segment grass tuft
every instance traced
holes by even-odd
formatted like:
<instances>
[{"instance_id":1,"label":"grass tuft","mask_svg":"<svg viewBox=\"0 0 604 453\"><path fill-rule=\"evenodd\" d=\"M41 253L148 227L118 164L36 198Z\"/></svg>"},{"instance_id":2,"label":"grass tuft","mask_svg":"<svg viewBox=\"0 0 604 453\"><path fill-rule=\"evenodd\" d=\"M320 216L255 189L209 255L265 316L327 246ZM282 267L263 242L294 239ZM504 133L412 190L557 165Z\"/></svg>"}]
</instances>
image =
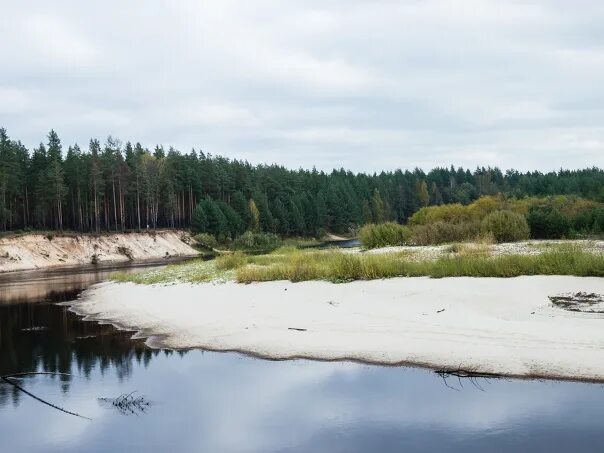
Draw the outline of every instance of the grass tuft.
<instances>
[{"instance_id":1,"label":"grass tuft","mask_svg":"<svg viewBox=\"0 0 604 453\"><path fill-rule=\"evenodd\" d=\"M512 254L492 255L490 244L464 244L451 244L441 256L419 259L416 255L405 252L398 252L377 254L361 253L349 253L334 249L307 251L285 246L269 254L261 255L246 255L239 252L222 256L212 261L194 260L181 264L174 264L161 269L134 274L117 273L113 275L113 280L134 282L143 284L189 282L193 283L220 280L235 280L242 283L282 280L294 281L323 280L334 282L344 282L356 280L368 280L385 278L427 276L435 278L468 276L473 277L513 277L523 275L567 275L604 277L604 254L590 252L576 245L560 244L544 249L543 253L532 255Z\"/></svg>"},{"instance_id":2,"label":"grass tuft","mask_svg":"<svg viewBox=\"0 0 604 453\"><path fill-rule=\"evenodd\" d=\"M451 255L445 255L435 259L418 261L411 259L405 254L394 253L370 255L366 254L352 254L333 251L326 253L309 253L291 257L287 260L276 265L266 266L243 266L236 270L236 280L245 283L259 281L282 280L300 281L313 280L325 280L336 282L410 276L427 276L435 278L468 276L475 277L513 277L523 275L555 275L604 276L604 256L587 252L575 247L560 247L537 255L523 255L515 254L492 256L480 248L470 252L461 251Z\"/></svg>"}]
</instances>

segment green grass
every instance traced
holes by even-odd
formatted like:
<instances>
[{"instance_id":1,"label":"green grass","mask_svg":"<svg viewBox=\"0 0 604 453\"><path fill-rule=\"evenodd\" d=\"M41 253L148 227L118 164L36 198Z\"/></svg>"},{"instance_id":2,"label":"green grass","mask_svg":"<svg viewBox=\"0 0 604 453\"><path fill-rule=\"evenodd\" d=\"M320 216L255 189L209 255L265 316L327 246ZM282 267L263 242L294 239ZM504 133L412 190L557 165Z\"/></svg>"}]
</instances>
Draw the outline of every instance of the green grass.
<instances>
[{"instance_id":1,"label":"green grass","mask_svg":"<svg viewBox=\"0 0 604 453\"><path fill-rule=\"evenodd\" d=\"M174 283L194 283L218 280L232 280L235 274L227 269L219 269L216 265L217 260L205 260L200 258L176 264L172 264L162 268L132 273L118 272L111 275L111 279L118 282L131 282L139 284Z\"/></svg>"},{"instance_id":2,"label":"green grass","mask_svg":"<svg viewBox=\"0 0 604 453\"><path fill-rule=\"evenodd\" d=\"M567 275L604 277L604 255L589 252L575 245L562 244L547 249L536 255L510 254L491 256L486 245L471 246L465 245L452 247L439 257L418 259L416 255L406 252L378 254L358 253L348 253L333 249L306 251L290 247L283 247L269 254L261 255L248 255L238 252L222 256L212 261L195 260L181 264L171 265L161 269L135 274L115 274L113 280L149 284L155 283L200 282L219 280L233 280L244 283L280 280L302 281L315 280L325 280L333 282L341 282L399 277L429 276L435 278L468 276L475 277L513 277L523 275Z\"/></svg>"},{"instance_id":3,"label":"green grass","mask_svg":"<svg viewBox=\"0 0 604 453\"><path fill-rule=\"evenodd\" d=\"M562 246L538 255L521 255L515 254L492 256L485 254L459 254L442 256L435 259L417 260L409 259L409 255L396 253L380 254L351 254L335 251L320 253L291 254L288 259L277 264L268 266L248 265L240 267L236 270L236 279L240 282L246 282L280 280L303 281L310 280L323 280L338 282L398 277L427 276L435 278L467 276L476 277L513 277L523 275L555 275L604 276L604 255L590 253L575 247Z\"/></svg>"},{"instance_id":4,"label":"green grass","mask_svg":"<svg viewBox=\"0 0 604 453\"><path fill-rule=\"evenodd\" d=\"M385 222L387 223L375 224L368 224L362 227L359 232L359 239L363 247L368 249L391 246L405 245L409 243L411 234L410 229L406 226L398 224L394 222Z\"/></svg>"},{"instance_id":5,"label":"green grass","mask_svg":"<svg viewBox=\"0 0 604 453\"><path fill-rule=\"evenodd\" d=\"M318 246L322 244L321 240L314 238L306 238L303 237L299 238L287 238L282 240L282 246L286 247L303 248L309 248Z\"/></svg>"}]
</instances>

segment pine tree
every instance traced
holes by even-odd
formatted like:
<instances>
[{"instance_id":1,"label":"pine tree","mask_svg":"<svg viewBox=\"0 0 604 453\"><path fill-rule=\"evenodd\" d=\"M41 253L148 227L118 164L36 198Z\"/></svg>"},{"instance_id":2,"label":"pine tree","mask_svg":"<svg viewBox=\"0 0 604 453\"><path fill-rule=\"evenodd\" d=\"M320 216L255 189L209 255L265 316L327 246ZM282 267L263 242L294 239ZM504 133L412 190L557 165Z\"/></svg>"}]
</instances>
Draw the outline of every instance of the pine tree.
<instances>
[{"instance_id":1,"label":"pine tree","mask_svg":"<svg viewBox=\"0 0 604 453\"><path fill-rule=\"evenodd\" d=\"M375 189L372 198L371 207L372 215L374 223L383 223L386 218L386 212L384 203L377 188Z\"/></svg>"}]
</instances>

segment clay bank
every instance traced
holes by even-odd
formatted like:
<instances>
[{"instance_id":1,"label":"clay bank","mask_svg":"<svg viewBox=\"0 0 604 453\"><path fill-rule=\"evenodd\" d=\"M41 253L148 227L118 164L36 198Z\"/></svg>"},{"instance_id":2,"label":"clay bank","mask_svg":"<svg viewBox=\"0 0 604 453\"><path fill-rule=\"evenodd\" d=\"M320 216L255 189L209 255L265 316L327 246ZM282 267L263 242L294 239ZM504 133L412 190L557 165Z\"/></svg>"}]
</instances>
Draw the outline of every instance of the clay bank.
<instances>
[{"instance_id":1,"label":"clay bank","mask_svg":"<svg viewBox=\"0 0 604 453\"><path fill-rule=\"evenodd\" d=\"M513 278L397 278L336 284L323 281L293 283L286 281L246 284L232 282L165 285L138 285L131 283L104 283L85 291L71 308L88 319L112 323L121 328L137 331L151 346L173 348L199 348L221 351L238 351L273 359L309 358L324 360L350 360L391 365L404 364L425 366L443 370L525 377L554 378L604 381L604 311L603 307L604 279L595 277L553 276L526 276Z\"/></svg>"},{"instance_id":2,"label":"clay bank","mask_svg":"<svg viewBox=\"0 0 604 453\"><path fill-rule=\"evenodd\" d=\"M16 235L0 238L0 272L6 272L48 268L62 266L103 263L117 263L138 260L152 260L169 257L195 256L198 252L191 247L192 240L190 234L182 231L160 230L155 232L133 233L109 233L100 235L84 234L36 234Z\"/></svg>"}]
</instances>

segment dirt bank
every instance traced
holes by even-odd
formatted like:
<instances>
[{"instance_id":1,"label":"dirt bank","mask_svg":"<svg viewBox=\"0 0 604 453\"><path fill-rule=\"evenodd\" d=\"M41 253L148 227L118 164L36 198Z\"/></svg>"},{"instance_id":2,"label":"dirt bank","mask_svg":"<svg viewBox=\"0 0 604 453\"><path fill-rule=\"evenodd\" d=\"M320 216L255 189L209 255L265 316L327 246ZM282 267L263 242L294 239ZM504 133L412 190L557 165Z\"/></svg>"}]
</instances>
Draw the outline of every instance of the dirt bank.
<instances>
[{"instance_id":1,"label":"dirt bank","mask_svg":"<svg viewBox=\"0 0 604 453\"><path fill-rule=\"evenodd\" d=\"M77 235L71 234L57 235L32 234L0 238L0 272L5 272L38 269L67 265L90 264L105 262L113 262L117 263L133 260L146 260L178 256L192 256L198 253L189 245L192 241L191 237L187 232L168 230L162 230L157 232L133 233L121 233L97 235Z\"/></svg>"},{"instance_id":2,"label":"dirt bank","mask_svg":"<svg viewBox=\"0 0 604 453\"><path fill-rule=\"evenodd\" d=\"M235 350L275 359L302 357L329 360L347 359L386 364L413 364L439 368L516 376L598 380L604 380L604 315L566 310L552 303L550 296L580 292L604 294L604 279L561 276L532 276L506 279L488 278L403 278L335 284L319 281L292 283L282 281L244 285L235 283L161 286L107 283L87 290L71 309L92 319L108 321L125 328L140 331L152 346L179 348L199 347L214 350Z\"/></svg>"}]
</instances>

